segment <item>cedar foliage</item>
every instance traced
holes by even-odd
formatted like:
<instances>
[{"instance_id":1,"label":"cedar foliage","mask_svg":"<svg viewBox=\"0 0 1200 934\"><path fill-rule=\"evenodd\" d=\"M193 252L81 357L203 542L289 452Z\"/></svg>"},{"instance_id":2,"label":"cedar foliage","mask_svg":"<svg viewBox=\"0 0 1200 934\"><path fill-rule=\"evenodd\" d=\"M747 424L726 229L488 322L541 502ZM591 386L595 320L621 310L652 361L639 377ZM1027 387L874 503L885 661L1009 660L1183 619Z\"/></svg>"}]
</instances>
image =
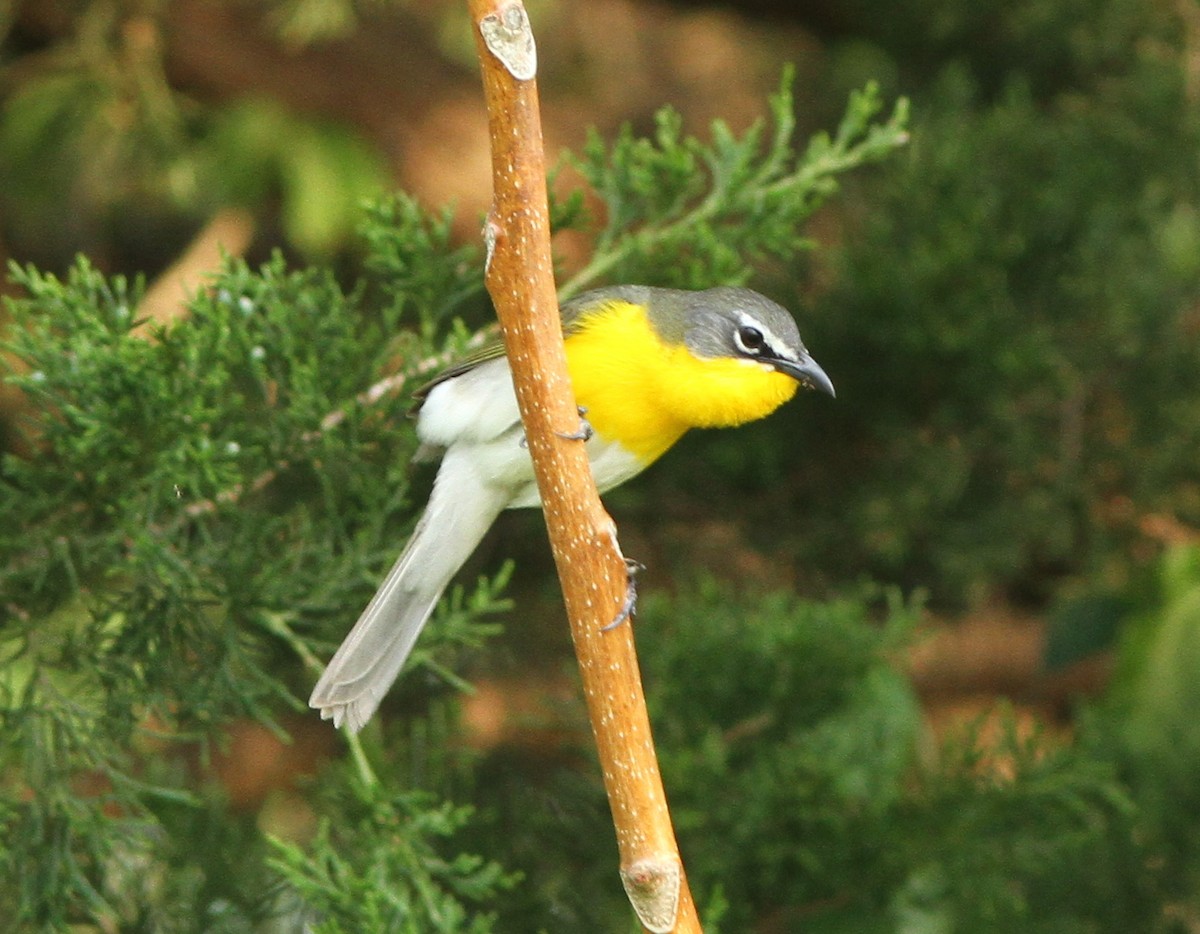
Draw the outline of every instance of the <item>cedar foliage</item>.
<instances>
[{"instance_id":1,"label":"cedar foliage","mask_svg":"<svg viewBox=\"0 0 1200 934\"><path fill-rule=\"evenodd\" d=\"M717 128L702 145L664 113L651 136L596 137L573 159L606 208L595 228L578 196L555 205L556 226L588 229L599 248L566 292L618 279L691 286L766 276L776 297L803 290L804 335L840 387L837 406L795 406L732 437L690 437L675 458L705 462L705 472L661 470L618 494L621 520L649 524L690 495L707 510L729 502L784 555L844 596L817 602L683 576L678 598L644 595L638 637L684 858L709 931L912 932L1174 932L1194 929L1200 868L1193 685L1200 563L1187 545L1148 562L1138 520L1154 512L1197 526L1195 309L1200 273L1194 89L1184 11L1134 0L991 3L913 0L889 9L846 3L831 54L835 76L876 75L916 99L913 144L838 197L841 242L814 277L802 223L846 169L889 151L907 131L875 116L876 96L860 94L839 131L797 161L786 97L748 145ZM404 466L414 446L403 390L366 402L358 394L386 373L414 381L470 339L457 321L482 315L478 248L452 246L447 218L399 197L377 201L361 226L362 267L346 277L285 263L227 264L174 329L134 337L140 285L79 262L60 278L23 266L4 344L18 364L9 379L28 403L25 452L0 461L0 914L18 930L252 931L627 930L600 783L588 766L503 749L475 758L457 749L453 675L501 618L504 572L449 594L382 717L347 758L317 763L286 803L306 820L299 829L230 807L212 776L230 726L249 719L287 736L315 673L388 565L419 509L420 491ZM954 604L998 590L1040 606L1066 582L1098 594L1059 613L1076 654L1081 631L1118 632L1119 677L1112 695L1079 716L1071 742L1016 728L984 750L974 728L932 742L894 658L911 639L920 603L845 584L866 572ZM7 218L70 229L39 154L84 98L59 75L6 108L0 156L31 182L6 186ZM162 146L110 148L81 186L107 205L124 158L158 161ZM282 149L299 163L364 167L340 142ZM261 114L231 114L224 138L244 141Z\"/></svg>"},{"instance_id":2,"label":"cedar foliage","mask_svg":"<svg viewBox=\"0 0 1200 934\"><path fill-rule=\"evenodd\" d=\"M369 251L357 281L346 287L320 266L293 270L279 257L256 269L231 260L190 304L187 319L169 327L147 326L135 317L142 284L103 275L81 258L63 279L28 266L10 270L24 294L8 303L14 321L6 342L17 367L9 378L30 402L25 432L32 455L4 459L0 511L5 668L0 709L5 734L0 754L6 785L0 902L24 926L58 928L71 924L181 926L188 917L236 931L281 914L323 930L487 930L492 924L491 902L514 881L495 863L453 849L468 812L412 788L437 770L428 761L401 768L408 752L402 738L383 743L376 723L369 757L352 743L354 767L330 765L305 797L316 827L306 849L256 833L220 804L205 765L233 721L247 717L286 737L288 719L301 711L317 658L327 655L394 555L417 510L405 464L416 445L402 393L365 397L373 373L415 378L465 341L444 322L479 298L479 250L449 247L448 215L434 215L397 196L369 212L362 239ZM663 253L629 251L626 239L696 256L691 274L697 281L734 230L748 253L791 251L796 225L832 191L840 171L885 155L904 140L902 105L885 121L874 89L853 96L840 132L796 157L787 83L772 102L773 134L758 125L739 138L718 124L709 145L670 131L642 143L625 133L603 159L593 145L591 180L605 198L630 200L665 165L688 165L688 180L662 216L612 213L613 248L625 270L662 260ZM477 645L501 604L496 578L449 596L413 662L449 682L453 652ZM679 124L665 113L659 127Z\"/></svg>"}]
</instances>

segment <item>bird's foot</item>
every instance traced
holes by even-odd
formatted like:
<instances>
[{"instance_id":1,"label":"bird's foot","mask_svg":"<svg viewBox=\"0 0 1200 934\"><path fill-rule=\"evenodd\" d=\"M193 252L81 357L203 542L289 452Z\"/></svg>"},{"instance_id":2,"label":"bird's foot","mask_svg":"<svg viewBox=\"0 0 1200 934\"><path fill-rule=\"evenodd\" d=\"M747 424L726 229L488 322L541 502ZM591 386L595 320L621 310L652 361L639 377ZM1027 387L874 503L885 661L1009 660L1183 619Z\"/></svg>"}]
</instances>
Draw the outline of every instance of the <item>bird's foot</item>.
<instances>
[{"instance_id":1,"label":"bird's foot","mask_svg":"<svg viewBox=\"0 0 1200 934\"><path fill-rule=\"evenodd\" d=\"M566 440L578 440L586 442L590 440L594 435L594 430L588 421L584 417L587 411L586 407L580 406L576 406L581 420L580 428L577 431L568 433L556 432L557 436ZM519 440L519 445L523 448L528 448L528 440L525 434L522 433Z\"/></svg>"},{"instance_id":2,"label":"bird's foot","mask_svg":"<svg viewBox=\"0 0 1200 934\"><path fill-rule=\"evenodd\" d=\"M557 433L559 437L568 440L577 440L587 442L594 436L594 429L586 419L587 408L583 406L577 406L577 410L580 418L580 426L577 431L569 433Z\"/></svg>"},{"instance_id":3,"label":"bird's foot","mask_svg":"<svg viewBox=\"0 0 1200 934\"><path fill-rule=\"evenodd\" d=\"M632 619L636 612L637 596L636 576L640 571L645 570L645 565L633 559L625 558L627 581L626 595L617 616L613 621L602 628L601 632L606 632L616 628L626 621Z\"/></svg>"}]
</instances>

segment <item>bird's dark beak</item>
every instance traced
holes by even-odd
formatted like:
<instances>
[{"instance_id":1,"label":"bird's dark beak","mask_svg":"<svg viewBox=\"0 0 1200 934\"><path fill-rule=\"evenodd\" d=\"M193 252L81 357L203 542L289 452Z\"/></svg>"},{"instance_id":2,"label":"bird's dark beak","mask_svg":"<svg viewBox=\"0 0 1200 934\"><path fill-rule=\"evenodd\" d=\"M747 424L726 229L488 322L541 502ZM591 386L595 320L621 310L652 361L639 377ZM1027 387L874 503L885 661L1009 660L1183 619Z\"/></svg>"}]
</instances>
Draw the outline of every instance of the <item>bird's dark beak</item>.
<instances>
[{"instance_id":1,"label":"bird's dark beak","mask_svg":"<svg viewBox=\"0 0 1200 934\"><path fill-rule=\"evenodd\" d=\"M810 355L804 352L800 352L796 360L777 358L768 361L776 370L795 379L808 388L823 392L832 397L836 397L835 389L829 377Z\"/></svg>"}]
</instances>

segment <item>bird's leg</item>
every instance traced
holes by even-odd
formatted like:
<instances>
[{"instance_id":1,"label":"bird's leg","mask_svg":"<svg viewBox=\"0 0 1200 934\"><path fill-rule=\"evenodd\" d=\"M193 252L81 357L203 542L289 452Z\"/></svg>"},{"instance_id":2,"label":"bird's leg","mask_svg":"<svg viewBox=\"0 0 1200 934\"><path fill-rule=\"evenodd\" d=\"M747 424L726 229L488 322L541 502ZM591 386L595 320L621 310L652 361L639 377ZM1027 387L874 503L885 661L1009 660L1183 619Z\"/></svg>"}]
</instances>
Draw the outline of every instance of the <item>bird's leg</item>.
<instances>
[{"instance_id":1,"label":"bird's leg","mask_svg":"<svg viewBox=\"0 0 1200 934\"><path fill-rule=\"evenodd\" d=\"M610 623L603 627L601 631L606 632L616 628L633 617L636 611L637 597L636 576L640 571L645 570L645 565L633 559L624 558L627 576L626 596L616 618Z\"/></svg>"},{"instance_id":2,"label":"bird's leg","mask_svg":"<svg viewBox=\"0 0 1200 934\"><path fill-rule=\"evenodd\" d=\"M587 411L586 407L581 406L577 406L577 410L581 420L580 428L576 432L566 433L556 432L557 436L566 440L578 440L586 442L590 440L594 435L594 430L588 421L584 417ZM523 432L518 443L523 448L528 448L528 440Z\"/></svg>"}]
</instances>

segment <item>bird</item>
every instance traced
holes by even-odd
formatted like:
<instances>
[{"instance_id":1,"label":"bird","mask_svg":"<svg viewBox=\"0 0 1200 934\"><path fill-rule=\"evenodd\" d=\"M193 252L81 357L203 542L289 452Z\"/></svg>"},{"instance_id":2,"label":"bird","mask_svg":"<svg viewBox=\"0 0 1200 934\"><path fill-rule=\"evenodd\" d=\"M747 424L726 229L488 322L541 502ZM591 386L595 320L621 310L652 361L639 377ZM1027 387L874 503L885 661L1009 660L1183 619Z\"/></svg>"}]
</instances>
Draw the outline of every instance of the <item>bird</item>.
<instances>
[{"instance_id":1,"label":"bird","mask_svg":"<svg viewBox=\"0 0 1200 934\"><path fill-rule=\"evenodd\" d=\"M585 423L577 436L586 447L596 487L603 493L641 473L692 428L733 427L765 417L794 396L801 385L835 397L833 382L807 351L791 313L768 297L744 287L721 286L693 291L634 285L595 288L564 303L561 312L567 365L574 397ZM427 505L405 548L316 683L308 704L335 725L357 733L369 721L398 675L445 588L503 510L541 505L506 357L498 342L451 366L415 393L419 458L442 457Z\"/></svg>"}]
</instances>

